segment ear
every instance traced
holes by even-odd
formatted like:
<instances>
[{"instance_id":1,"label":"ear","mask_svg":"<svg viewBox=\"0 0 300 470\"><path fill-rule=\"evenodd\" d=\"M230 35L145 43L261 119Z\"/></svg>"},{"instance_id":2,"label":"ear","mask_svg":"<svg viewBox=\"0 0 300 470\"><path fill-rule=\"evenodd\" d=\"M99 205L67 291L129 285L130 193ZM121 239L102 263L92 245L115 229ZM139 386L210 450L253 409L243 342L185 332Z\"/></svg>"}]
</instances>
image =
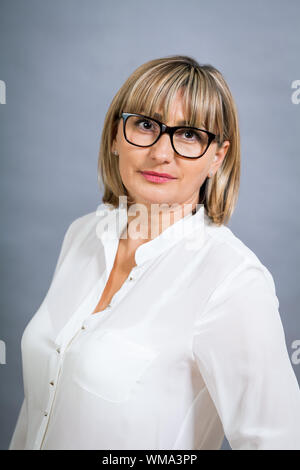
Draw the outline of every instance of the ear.
<instances>
[{"instance_id":1,"label":"ear","mask_svg":"<svg viewBox=\"0 0 300 470\"><path fill-rule=\"evenodd\" d=\"M116 150L117 152L117 140L118 134L120 131L118 126L116 133L116 134L111 144L111 153L115 152L113 151Z\"/></svg>"},{"instance_id":2,"label":"ear","mask_svg":"<svg viewBox=\"0 0 300 470\"><path fill-rule=\"evenodd\" d=\"M221 147L216 149L215 156L213 166L214 172L218 170L218 169L221 165L225 157L227 152L230 145L230 141L226 140L228 141L224 141Z\"/></svg>"},{"instance_id":3,"label":"ear","mask_svg":"<svg viewBox=\"0 0 300 470\"><path fill-rule=\"evenodd\" d=\"M111 153L115 152L113 151L116 150L116 139L113 139L111 146Z\"/></svg>"}]
</instances>

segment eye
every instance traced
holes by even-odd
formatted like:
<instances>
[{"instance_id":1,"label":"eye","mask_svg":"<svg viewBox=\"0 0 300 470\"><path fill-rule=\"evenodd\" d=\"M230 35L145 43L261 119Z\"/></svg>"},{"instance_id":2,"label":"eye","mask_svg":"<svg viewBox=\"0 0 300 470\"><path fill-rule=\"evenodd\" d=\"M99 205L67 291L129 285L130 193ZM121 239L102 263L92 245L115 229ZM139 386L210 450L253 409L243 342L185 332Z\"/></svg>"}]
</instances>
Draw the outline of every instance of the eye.
<instances>
[{"instance_id":1,"label":"eye","mask_svg":"<svg viewBox=\"0 0 300 470\"><path fill-rule=\"evenodd\" d=\"M135 123L136 127L139 127L140 129L147 130L151 129L153 126L153 122L149 120L143 119L138 119Z\"/></svg>"},{"instance_id":2,"label":"eye","mask_svg":"<svg viewBox=\"0 0 300 470\"><path fill-rule=\"evenodd\" d=\"M202 141L203 139L202 133L200 131L196 131L192 129L179 129L176 133L179 137L187 141Z\"/></svg>"},{"instance_id":3,"label":"eye","mask_svg":"<svg viewBox=\"0 0 300 470\"><path fill-rule=\"evenodd\" d=\"M196 136L195 132L191 130L186 130L185 132L184 130L185 137L189 137L187 138L191 137Z\"/></svg>"}]
</instances>

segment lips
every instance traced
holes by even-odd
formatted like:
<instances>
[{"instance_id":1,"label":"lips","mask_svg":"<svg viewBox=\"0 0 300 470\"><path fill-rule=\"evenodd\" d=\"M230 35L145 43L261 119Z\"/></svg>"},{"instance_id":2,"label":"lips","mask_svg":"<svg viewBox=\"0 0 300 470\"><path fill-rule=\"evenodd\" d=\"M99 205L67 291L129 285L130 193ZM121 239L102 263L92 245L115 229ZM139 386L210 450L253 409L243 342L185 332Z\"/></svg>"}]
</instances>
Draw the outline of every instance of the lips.
<instances>
[{"instance_id":1,"label":"lips","mask_svg":"<svg viewBox=\"0 0 300 470\"><path fill-rule=\"evenodd\" d=\"M142 174L146 175L150 175L158 177L171 179L175 179L177 178L169 174L165 173L160 173L152 171L141 171Z\"/></svg>"},{"instance_id":2,"label":"lips","mask_svg":"<svg viewBox=\"0 0 300 470\"><path fill-rule=\"evenodd\" d=\"M159 173L151 171L140 171L141 175L148 181L152 183L169 183L175 180L177 179L171 175L164 173Z\"/></svg>"}]
</instances>

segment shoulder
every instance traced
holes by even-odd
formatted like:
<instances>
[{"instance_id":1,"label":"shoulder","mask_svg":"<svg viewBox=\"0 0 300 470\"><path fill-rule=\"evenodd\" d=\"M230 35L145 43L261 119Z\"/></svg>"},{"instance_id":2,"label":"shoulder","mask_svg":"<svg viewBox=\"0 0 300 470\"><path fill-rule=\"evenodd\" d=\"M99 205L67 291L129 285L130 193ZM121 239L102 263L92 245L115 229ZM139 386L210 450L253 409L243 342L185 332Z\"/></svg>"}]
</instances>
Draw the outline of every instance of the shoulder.
<instances>
[{"instance_id":1,"label":"shoulder","mask_svg":"<svg viewBox=\"0 0 300 470\"><path fill-rule=\"evenodd\" d=\"M65 233L65 239L69 239L67 240L72 241L79 239L83 237L88 233L91 228L96 217L96 211L93 211L80 216L73 220L69 225Z\"/></svg>"},{"instance_id":2,"label":"shoulder","mask_svg":"<svg viewBox=\"0 0 300 470\"><path fill-rule=\"evenodd\" d=\"M260 260L257 256L241 239L236 236L230 228L224 225L218 226L214 224L206 219L206 234L208 239L216 246L222 245L228 254L228 256L232 256L243 260L247 259L252 262L256 263L261 264Z\"/></svg>"},{"instance_id":3,"label":"shoulder","mask_svg":"<svg viewBox=\"0 0 300 470\"><path fill-rule=\"evenodd\" d=\"M112 210L109 205L103 203L99 204L95 210L82 215L73 220L66 230L65 237L71 241L80 240L95 232L96 227L100 220L106 217Z\"/></svg>"},{"instance_id":4,"label":"shoulder","mask_svg":"<svg viewBox=\"0 0 300 470\"><path fill-rule=\"evenodd\" d=\"M71 264L78 259L78 256L86 256L95 249L97 249L98 243L97 228L97 224L101 218L105 216L109 208L106 204L100 204L95 210L82 215L73 220L67 227L63 239L58 259L54 273L54 277L63 264L70 262Z\"/></svg>"},{"instance_id":5,"label":"shoulder","mask_svg":"<svg viewBox=\"0 0 300 470\"><path fill-rule=\"evenodd\" d=\"M274 294L276 294L274 279L269 269L259 258L250 247L247 246L241 239L236 236L230 228L224 225L218 226L212 223L206 219L206 238L211 250L214 253L216 261L218 258L220 265L224 265L224 270L225 274L222 280L222 286L228 285L232 286L236 286L243 280L249 280L254 278L268 289Z\"/></svg>"},{"instance_id":6,"label":"shoulder","mask_svg":"<svg viewBox=\"0 0 300 470\"><path fill-rule=\"evenodd\" d=\"M239 335L247 341L248 332L255 336L257 332L257 325L260 324L262 335L260 339L264 340L265 332L276 330L281 336L282 332L281 318L279 312L279 300L277 296L275 283L272 274L251 249L237 237L233 233L227 226L209 226L207 232L207 252L211 254L207 261L209 267L206 271L212 281L212 286L206 298L204 307L197 312L195 325L196 331L201 331L203 322L212 322L216 331L215 319L219 322L220 330L225 332L229 325L234 333ZM213 264L213 272L210 271Z\"/></svg>"}]
</instances>

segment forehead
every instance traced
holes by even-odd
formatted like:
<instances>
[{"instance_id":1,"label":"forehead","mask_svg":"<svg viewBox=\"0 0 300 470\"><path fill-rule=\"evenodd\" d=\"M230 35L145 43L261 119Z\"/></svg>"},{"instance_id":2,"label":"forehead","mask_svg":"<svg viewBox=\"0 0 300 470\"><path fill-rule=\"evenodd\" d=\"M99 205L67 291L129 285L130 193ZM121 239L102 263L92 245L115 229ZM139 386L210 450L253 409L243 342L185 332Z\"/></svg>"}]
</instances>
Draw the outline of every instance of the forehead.
<instances>
[{"instance_id":1,"label":"forehead","mask_svg":"<svg viewBox=\"0 0 300 470\"><path fill-rule=\"evenodd\" d=\"M163 99L161 103L158 103L158 109L156 106L150 116L161 121L164 121L165 124L174 125L186 125L189 120L189 113L185 111L186 103L183 98L182 90L178 90L168 101L167 106Z\"/></svg>"},{"instance_id":2,"label":"forehead","mask_svg":"<svg viewBox=\"0 0 300 470\"><path fill-rule=\"evenodd\" d=\"M175 119L176 122L172 123L176 126L181 125L185 125L188 120L182 119ZM161 121L163 120L163 118L162 114L158 113L159 112L154 112L153 117L153 118L157 119ZM174 116L172 116L172 117L174 121Z\"/></svg>"},{"instance_id":3,"label":"forehead","mask_svg":"<svg viewBox=\"0 0 300 470\"><path fill-rule=\"evenodd\" d=\"M142 94L135 94L128 99L123 108L125 112L142 114L146 116L157 120L169 126L188 126L200 128L206 128L206 122L207 113L203 112L203 108L196 95L185 88L175 90L166 86L164 89L157 89L151 86L147 94L144 89Z\"/></svg>"}]
</instances>

